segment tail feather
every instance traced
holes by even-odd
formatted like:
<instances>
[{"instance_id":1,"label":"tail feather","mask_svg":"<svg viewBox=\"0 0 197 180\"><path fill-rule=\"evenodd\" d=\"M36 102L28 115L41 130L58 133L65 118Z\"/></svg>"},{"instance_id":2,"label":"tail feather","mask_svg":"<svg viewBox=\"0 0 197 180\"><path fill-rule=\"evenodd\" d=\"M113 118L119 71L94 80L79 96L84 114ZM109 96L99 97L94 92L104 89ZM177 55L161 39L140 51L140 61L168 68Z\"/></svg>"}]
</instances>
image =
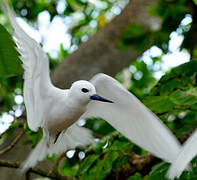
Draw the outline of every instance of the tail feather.
<instances>
[{"instance_id":1,"label":"tail feather","mask_svg":"<svg viewBox=\"0 0 197 180\"><path fill-rule=\"evenodd\" d=\"M21 171L22 173L27 171L30 168L34 166L40 161L42 161L45 157L47 153L48 150L47 145L47 140L48 139L45 138L41 139L41 140L34 150L32 150L32 151L28 157L21 166Z\"/></svg>"},{"instance_id":2,"label":"tail feather","mask_svg":"<svg viewBox=\"0 0 197 180\"><path fill-rule=\"evenodd\" d=\"M44 132L44 136L43 137L39 143L22 165L21 167L21 171L22 173L27 171L30 168L34 166L40 161L41 161L45 158L47 154L51 155L54 154L58 154L66 151L67 150L75 148L81 146L79 147L83 147L86 146L95 142L90 130L87 129L82 127L79 127L75 124L74 124L71 126L66 130L61 133L56 142L55 144L54 141L48 141L48 134ZM48 146L47 143L50 143Z\"/></svg>"}]
</instances>

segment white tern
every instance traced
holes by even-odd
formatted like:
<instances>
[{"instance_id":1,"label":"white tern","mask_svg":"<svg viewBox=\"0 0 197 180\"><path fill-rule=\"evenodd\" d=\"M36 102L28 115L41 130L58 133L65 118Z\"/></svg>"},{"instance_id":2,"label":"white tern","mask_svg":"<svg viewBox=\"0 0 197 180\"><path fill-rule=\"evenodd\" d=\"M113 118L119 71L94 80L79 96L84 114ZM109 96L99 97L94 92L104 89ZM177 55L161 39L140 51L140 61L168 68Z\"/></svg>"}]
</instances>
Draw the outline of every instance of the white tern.
<instances>
[{"instance_id":1,"label":"white tern","mask_svg":"<svg viewBox=\"0 0 197 180\"><path fill-rule=\"evenodd\" d=\"M70 89L62 90L57 88L52 85L49 74L49 63L47 55L43 52L39 44L26 34L18 24L14 13L7 4L4 4L4 10L8 15L12 26L14 30L14 35L23 64L24 70L24 101L27 113L27 120L29 128L33 131L37 131L39 127L43 129L43 137L39 143L24 163L22 169L26 170L36 165L37 162L43 160L47 154L58 153L64 152L69 148L73 148L77 146L84 146L93 142L93 137L90 131L82 127L78 127L76 123L80 118L101 117L111 124L117 130L130 140L154 155L168 162L173 162L180 151L180 145L176 138L166 126L150 111L131 93L124 88L120 83L108 75L102 74L97 74L89 81L80 80L73 83Z\"/></svg>"}]
</instances>

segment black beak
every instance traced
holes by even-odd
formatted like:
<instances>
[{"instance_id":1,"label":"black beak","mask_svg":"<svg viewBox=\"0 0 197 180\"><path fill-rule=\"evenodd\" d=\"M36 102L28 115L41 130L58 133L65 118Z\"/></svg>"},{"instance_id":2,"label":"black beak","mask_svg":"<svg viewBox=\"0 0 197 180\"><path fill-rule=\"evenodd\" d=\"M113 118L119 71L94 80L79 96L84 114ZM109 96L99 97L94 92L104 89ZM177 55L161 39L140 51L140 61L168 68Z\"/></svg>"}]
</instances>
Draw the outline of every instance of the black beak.
<instances>
[{"instance_id":1,"label":"black beak","mask_svg":"<svg viewBox=\"0 0 197 180\"><path fill-rule=\"evenodd\" d=\"M91 96L90 95L90 99L104 102L113 103L113 101L108 100L96 94L95 94Z\"/></svg>"}]
</instances>

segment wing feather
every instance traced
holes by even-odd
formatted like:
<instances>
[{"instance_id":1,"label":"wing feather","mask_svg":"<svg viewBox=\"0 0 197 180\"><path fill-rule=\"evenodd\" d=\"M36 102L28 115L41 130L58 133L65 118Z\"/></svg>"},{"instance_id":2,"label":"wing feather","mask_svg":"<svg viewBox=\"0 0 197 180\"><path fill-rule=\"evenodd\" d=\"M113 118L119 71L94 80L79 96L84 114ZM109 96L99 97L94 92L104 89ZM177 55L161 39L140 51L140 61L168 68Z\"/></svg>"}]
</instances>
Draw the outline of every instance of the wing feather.
<instances>
[{"instance_id":1,"label":"wing feather","mask_svg":"<svg viewBox=\"0 0 197 180\"><path fill-rule=\"evenodd\" d=\"M156 156L166 161L171 162L175 159L180 150L180 145L176 138L166 126L149 110L131 93L126 90L121 84L111 77L104 74L99 74L95 76L90 81L96 88L97 93L102 96L114 102L113 104L109 103L100 102L92 101L88 104L87 112L83 114L82 118L99 117L103 118L108 122L121 133L129 139L141 147L147 150Z\"/></svg>"},{"instance_id":2,"label":"wing feather","mask_svg":"<svg viewBox=\"0 0 197 180\"><path fill-rule=\"evenodd\" d=\"M50 149L48 153L51 154L56 153L54 154L58 154L70 149L72 149L78 147L84 147L88 145L92 144L95 142L92 133L89 129L83 127L79 127L75 122L74 124L70 126L67 130L63 131L58 138L57 141L54 146Z\"/></svg>"},{"instance_id":3,"label":"wing feather","mask_svg":"<svg viewBox=\"0 0 197 180\"><path fill-rule=\"evenodd\" d=\"M43 111L42 106L42 100L41 96L46 96L46 94L52 86L49 75L49 63L48 58L41 48L39 44L34 40L26 34L16 21L16 17L13 11L8 4L4 3L3 8L4 12L8 15L10 22L14 30L14 38L18 48L18 50L21 55L21 59L23 63L23 67L25 71L24 74L24 100L26 108L27 114L27 119L28 125L30 129L36 131L40 126L42 122L42 115Z\"/></svg>"},{"instance_id":4,"label":"wing feather","mask_svg":"<svg viewBox=\"0 0 197 180\"><path fill-rule=\"evenodd\" d=\"M188 165L191 160L197 155L197 129L193 134L185 143L181 150L181 151L176 159L172 164L169 169L167 173L167 177L170 179L174 179L176 177L178 178L182 173L184 170L188 170Z\"/></svg>"}]
</instances>

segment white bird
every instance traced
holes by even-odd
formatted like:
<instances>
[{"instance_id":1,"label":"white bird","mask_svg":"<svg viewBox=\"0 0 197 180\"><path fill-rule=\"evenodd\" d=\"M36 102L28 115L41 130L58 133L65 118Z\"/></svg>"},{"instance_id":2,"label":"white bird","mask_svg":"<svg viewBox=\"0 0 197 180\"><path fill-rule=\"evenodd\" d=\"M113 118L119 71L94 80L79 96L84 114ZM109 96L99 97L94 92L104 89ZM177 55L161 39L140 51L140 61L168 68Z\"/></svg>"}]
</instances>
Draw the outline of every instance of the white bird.
<instances>
[{"instance_id":1,"label":"white bird","mask_svg":"<svg viewBox=\"0 0 197 180\"><path fill-rule=\"evenodd\" d=\"M182 147L181 151L178 155L178 156L175 160L171 165L167 173L167 177L170 179L174 179L176 177L180 177L180 176L184 170L188 170L188 165L193 158L197 155L197 129L190 138L185 142L183 147Z\"/></svg>"},{"instance_id":2,"label":"white bird","mask_svg":"<svg viewBox=\"0 0 197 180\"><path fill-rule=\"evenodd\" d=\"M29 128L33 131L37 131L39 127L43 129L43 138L32 152L23 165L23 170L26 170L45 158L46 154L58 153L63 152L69 148L73 148L79 145L84 146L93 142L93 138L89 130L76 126L76 121L82 118L99 117L103 118L108 122L116 129L130 140L154 155L168 162L172 162L180 151L180 145L176 138L166 126L150 111L131 93L126 90L120 83L108 75L102 74L97 74L89 81L85 81L81 80L73 83L70 89L62 90L57 88L52 85L49 75L49 63L48 58L39 45L23 31L21 27L17 24L15 15L7 4L4 8L14 29L14 34L25 72L24 75L24 101L27 112L27 120Z\"/></svg>"}]
</instances>

